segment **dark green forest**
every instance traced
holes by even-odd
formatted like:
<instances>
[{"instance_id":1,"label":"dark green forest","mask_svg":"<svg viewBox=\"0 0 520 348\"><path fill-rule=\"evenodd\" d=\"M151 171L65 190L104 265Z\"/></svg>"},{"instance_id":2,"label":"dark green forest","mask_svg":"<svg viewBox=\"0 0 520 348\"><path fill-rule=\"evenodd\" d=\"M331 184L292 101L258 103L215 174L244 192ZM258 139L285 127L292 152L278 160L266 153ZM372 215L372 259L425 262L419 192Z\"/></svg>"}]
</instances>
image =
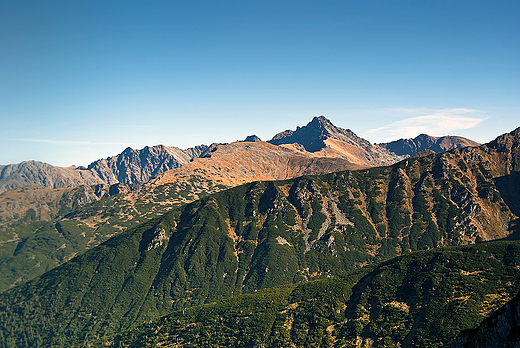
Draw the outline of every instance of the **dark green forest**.
<instances>
[{"instance_id":1,"label":"dark green forest","mask_svg":"<svg viewBox=\"0 0 520 348\"><path fill-rule=\"evenodd\" d=\"M433 250L416 252L384 262L371 265L336 277L258 291L249 295L243 295L216 303L199 306L176 312L120 334L88 343L85 347L157 347L161 346L206 347L228 346L247 347L350 347L359 344L370 344L374 347L395 347L398 342L403 347L442 347L450 344L461 331L478 326L488 314L516 295L520 290L520 244L516 242L495 242L463 247L445 247Z\"/></svg>"}]
</instances>

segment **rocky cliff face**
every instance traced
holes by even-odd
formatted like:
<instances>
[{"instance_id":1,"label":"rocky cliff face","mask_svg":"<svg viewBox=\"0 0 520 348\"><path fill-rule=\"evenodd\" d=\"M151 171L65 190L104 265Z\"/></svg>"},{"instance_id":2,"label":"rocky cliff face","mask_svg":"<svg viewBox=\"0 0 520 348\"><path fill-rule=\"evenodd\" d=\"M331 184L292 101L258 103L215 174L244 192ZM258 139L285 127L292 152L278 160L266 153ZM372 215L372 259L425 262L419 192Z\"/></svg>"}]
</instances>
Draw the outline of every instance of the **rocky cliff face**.
<instances>
[{"instance_id":1,"label":"rocky cliff face","mask_svg":"<svg viewBox=\"0 0 520 348\"><path fill-rule=\"evenodd\" d=\"M210 146L204 145L199 145L194 147L186 149L183 151L191 158L197 158L202 156L208 151L209 147Z\"/></svg>"},{"instance_id":2,"label":"rocky cliff face","mask_svg":"<svg viewBox=\"0 0 520 348\"><path fill-rule=\"evenodd\" d=\"M129 184L146 182L161 173L171 169L179 167L189 162L192 157L187 152L175 147L169 147L162 145L147 147L140 150L135 150L131 148L127 148L119 155L96 161L88 166L88 170L94 173L108 184L123 183ZM194 155L198 151L192 151Z\"/></svg>"},{"instance_id":3,"label":"rocky cliff face","mask_svg":"<svg viewBox=\"0 0 520 348\"><path fill-rule=\"evenodd\" d=\"M448 151L453 149L471 146L478 146L479 144L471 140L462 137L454 136L435 137L424 134L422 134L412 139L402 139L387 143L377 144L380 146L385 148L395 154L401 156L411 156L423 150L431 150L437 153Z\"/></svg>"},{"instance_id":4,"label":"rocky cliff face","mask_svg":"<svg viewBox=\"0 0 520 348\"><path fill-rule=\"evenodd\" d=\"M295 131L289 130L279 133L272 138L269 143L277 145L300 145L308 152L324 157L337 157L346 159L352 163L364 166L371 166L386 165L394 163L398 161L402 158L389 151L383 147L372 144L366 140L359 137L350 130L341 128L334 126L324 115L313 119L310 123L303 127L298 127Z\"/></svg>"}]
</instances>

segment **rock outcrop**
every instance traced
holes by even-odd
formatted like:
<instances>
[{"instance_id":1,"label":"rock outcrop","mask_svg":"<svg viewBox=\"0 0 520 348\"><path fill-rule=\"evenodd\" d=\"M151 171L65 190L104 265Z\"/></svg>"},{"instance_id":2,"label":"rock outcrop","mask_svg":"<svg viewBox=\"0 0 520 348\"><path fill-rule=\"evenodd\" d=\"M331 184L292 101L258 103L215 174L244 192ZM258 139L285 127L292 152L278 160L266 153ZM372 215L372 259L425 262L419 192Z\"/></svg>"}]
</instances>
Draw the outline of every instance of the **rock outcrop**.
<instances>
[{"instance_id":1,"label":"rock outcrop","mask_svg":"<svg viewBox=\"0 0 520 348\"><path fill-rule=\"evenodd\" d=\"M244 142L257 142L262 141L258 136L254 135L250 135L245 138Z\"/></svg>"}]
</instances>

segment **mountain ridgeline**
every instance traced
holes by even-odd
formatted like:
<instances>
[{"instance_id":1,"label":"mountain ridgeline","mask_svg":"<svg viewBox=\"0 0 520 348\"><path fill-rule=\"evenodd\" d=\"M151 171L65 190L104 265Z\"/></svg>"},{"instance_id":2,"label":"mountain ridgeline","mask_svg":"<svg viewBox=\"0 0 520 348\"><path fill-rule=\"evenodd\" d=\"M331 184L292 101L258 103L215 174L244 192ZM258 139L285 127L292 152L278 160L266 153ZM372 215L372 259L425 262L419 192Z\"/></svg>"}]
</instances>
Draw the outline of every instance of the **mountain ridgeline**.
<instances>
[{"instance_id":1,"label":"mountain ridgeline","mask_svg":"<svg viewBox=\"0 0 520 348\"><path fill-rule=\"evenodd\" d=\"M194 158L203 156L210 147L203 145L185 150L174 147L170 147L162 145L146 147L141 150L135 150L131 148L125 149L121 154L105 159L98 160L90 164L87 169L103 180L107 184L123 183L127 184L142 183L146 182L160 174L171 169L177 168L189 162Z\"/></svg>"},{"instance_id":2,"label":"mountain ridgeline","mask_svg":"<svg viewBox=\"0 0 520 348\"><path fill-rule=\"evenodd\" d=\"M412 156L422 151L428 150L438 153L448 151L453 149L471 146L479 146L479 144L471 140L462 137L454 136L433 137L425 134L422 134L412 139L401 139L387 143L377 144L383 147L395 154L401 156Z\"/></svg>"},{"instance_id":3,"label":"mountain ridgeline","mask_svg":"<svg viewBox=\"0 0 520 348\"><path fill-rule=\"evenodd\" d=\"M213 194L125 231L106 242L33 280L0 294L0 334L7 347L41 342L46 346L68 346L115 333L171 312L281 285L340 276L346 272L400 255L420 250L474 243L482 241L517 237L519 232L520 154L520 128L485 145L405 160L390 166L301 177L283 181L253 182ZM426 305L445 280L440 274L431 285L432 293L411 294L405 305L380 303L378 311L411 315L403 330L388 336L393 341L402 340L404 346L421 346L420 320L415 324L412 319L426 315ZM352 335L368 339L387 336L369 317L376 314L364 305L349 307L350 295L347 291L340 307L322 314L342 317L345 305L358 315L357 324L344 328ZM518 274L517 250L514 257L495 256L503 265L512 260L511 274L504 278L508 294L495 301L487 300L487 310L496 309L512 297L517 288ZM443 342L453 339L460 329L469 328L483 318L480 313L439 338ZM467 300L462 288L452 306L475 304ZM420 291L421 285L412 282L416 275L394 291L410 287ZM374 291L366 300L375 304L386 290ZM334 332L335 324L331 324L311 336ZM310 332L304 327L288 336L305 335ZM463 268L464 272L479 274L483 270ZM439 311L426 322L440 318ZM388 286L394 282L382 276ZM363 288L368 279L357 284ZM487 289L494 295L501 291ZM394 330L394 323L384 330ZM446 265L447 259L438 264Z\"/></svg>"},{"instance_id":4,"label":"mountain ridgeline","mask_svg":"<svg viewBox=\"0 0 520 348\"><path fill-rule=\"evenodd\" d=\"M205 157L220 144L202 145L183 150L179 148L164 145L150 146L137 150L128 147L118 155L94 161L87 167L58 167L36 161L29 161L16 164L0 165L0 193L19 187L30 185L37 185L49 188L61 188L102 184L112 185L117 183L130 184L147 182L161 173L183 166L195 158ZM436 152L444 151L465 146L476 146L476 142L460 137L448 137L436 138L422 135L414 139L401 140L386 144L372 144L348 129L343 129L334 125L325 116L315 117L306 126L298 127L295 131L289 130L276 134L268 143L292 149L308 157L341 158L359 166L368 167L391 164L415 153L428 148ZM254 135L246 137L245 142L261 142L260 138Z\"/></svg>"},{"instance_id":5,"label":"mountain ridgeline","mask_svg":"<svg viewBox=\"0 0 520 348\"><path fill-rule=\"evenodd\" d=\"M112 185L118 183L132 184L146 182L164 171L179 167L189 162L192 158L202 156L209 147L204 145L184 150L174 147L159 145L158 146L146 147L140 150L135 150L129 147L118 155L95 161L86 168L82 167L57 167L49 164L36 161L29 161L0 167L0 193L15 188L30 185L37 185L49 188L62 188L89 185L105 184Z\"/></svg>"}]
</instances>

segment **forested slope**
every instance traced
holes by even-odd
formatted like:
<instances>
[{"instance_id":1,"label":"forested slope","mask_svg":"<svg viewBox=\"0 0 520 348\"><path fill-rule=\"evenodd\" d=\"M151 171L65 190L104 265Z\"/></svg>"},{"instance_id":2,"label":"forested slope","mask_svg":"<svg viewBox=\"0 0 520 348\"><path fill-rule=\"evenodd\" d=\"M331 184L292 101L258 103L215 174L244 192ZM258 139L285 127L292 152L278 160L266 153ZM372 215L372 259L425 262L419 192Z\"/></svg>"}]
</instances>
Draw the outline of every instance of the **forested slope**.
<instances>
[{"instance_id":1,"label":"forested slope","mask_svg":"<svg viewBox=\"0 0 520 348\"><path fill-rule=\"evenodd\" d=\"M460 331L478 326L488 315L517 294L520 289L520 246L518 242L493 242L463 247L446 247L433 250L416 252L375 265L368 266L336 277L294 285L269 289L215 303L179 311L123 333L89 343L86 347L208 347L213 346L262 347L397 347L445 347L453 341Z\"/></svg>"}]
</instances>

